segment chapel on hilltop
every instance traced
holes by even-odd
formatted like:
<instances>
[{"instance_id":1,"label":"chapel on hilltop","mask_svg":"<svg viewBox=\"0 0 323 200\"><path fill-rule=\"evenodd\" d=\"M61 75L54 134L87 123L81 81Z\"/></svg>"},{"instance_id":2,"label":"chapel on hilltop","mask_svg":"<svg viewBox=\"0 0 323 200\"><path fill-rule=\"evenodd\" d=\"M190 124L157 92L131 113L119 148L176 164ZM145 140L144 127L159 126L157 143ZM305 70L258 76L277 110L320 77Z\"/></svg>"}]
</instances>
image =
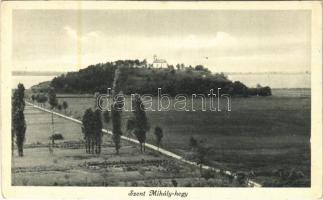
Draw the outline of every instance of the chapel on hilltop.
<instances>
[{"instance_id":1,"label":"chapel on hilltop","mask_svg":"<svg viewBox=\"0 0 323 200\"><path fill-rule=\"evenodd\" d=\"M156 55L155 54L153 58L153 62L152 64L154 68L167 68L168 66L167 61L164 59L158 59Z\"/></svg>"}]
</instances>

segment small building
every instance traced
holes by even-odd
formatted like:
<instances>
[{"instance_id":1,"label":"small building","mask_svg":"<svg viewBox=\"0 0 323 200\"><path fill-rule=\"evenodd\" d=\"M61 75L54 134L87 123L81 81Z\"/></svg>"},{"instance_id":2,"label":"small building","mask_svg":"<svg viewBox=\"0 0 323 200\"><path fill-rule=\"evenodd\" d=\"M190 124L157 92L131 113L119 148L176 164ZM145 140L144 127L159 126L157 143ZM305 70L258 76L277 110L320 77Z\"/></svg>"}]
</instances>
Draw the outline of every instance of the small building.
<instances>
[{"instance_id":1,"label":"small building","mask_svg":"<svg viewBox=\"0 0 323 200\"><path fill-rule=\"evenodd\" d=\"M167 68L168 66L167 61L163 59L158 59L156 55L154 55L154 59L152 64L154 68Z\"/></svg>"}]
</instances>

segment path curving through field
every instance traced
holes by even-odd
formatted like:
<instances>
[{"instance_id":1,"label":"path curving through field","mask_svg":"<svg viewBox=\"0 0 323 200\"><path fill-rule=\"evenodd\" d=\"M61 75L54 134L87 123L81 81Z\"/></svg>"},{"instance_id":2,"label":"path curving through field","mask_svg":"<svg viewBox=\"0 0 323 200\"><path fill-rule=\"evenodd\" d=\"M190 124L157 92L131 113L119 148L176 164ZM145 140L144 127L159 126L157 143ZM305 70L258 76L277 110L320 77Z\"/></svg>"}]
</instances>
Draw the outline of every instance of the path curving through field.
<instances>
[{"instance_id":1,"label":"path curving through field","mask_svg":"<svg viewBox=\"0 0 323 200\"><path fill-rule=\"evenodd\" d=\"M158 148L157 146L147 143L145 143L145 146L150 149L156 151L160 152L162 154L167 156L181 161L188 164L198 167L201 167L195 162L193 162L185 159L181 156L162 148ZM45 112L52 113L57 116L61 117L74 122L75 123L82 125L82 121L79 120L50 110L43 108L26 101L26 105L27 104L37 109L41 110ZM248 180L248 186L253 187L262 187L262 185L252 180ZM121 139L128 141L132 143L138 144L140 143L136 140L125 136L121 136ZM216 172L221 172L221 170L220 169L205 165L202 165L202 168L208 170L213 170ZM224 171L225 174L231 176L235 177L235 173L228 171ZM102 129L102 132L112 135L112 131L106 129Z\"/></svg>"}]
</instances>

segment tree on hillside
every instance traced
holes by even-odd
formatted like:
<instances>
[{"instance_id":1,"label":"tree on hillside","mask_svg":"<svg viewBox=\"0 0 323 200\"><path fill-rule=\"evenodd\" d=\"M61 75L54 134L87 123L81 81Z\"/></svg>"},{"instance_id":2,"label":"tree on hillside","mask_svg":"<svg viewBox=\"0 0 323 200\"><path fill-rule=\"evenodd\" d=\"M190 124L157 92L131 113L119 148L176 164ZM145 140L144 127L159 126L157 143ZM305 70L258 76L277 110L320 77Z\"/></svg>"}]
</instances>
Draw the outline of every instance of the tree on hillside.
<instances>
[{"instance_id":1,"label":"tree on hillside","mask_svg":"<svg viewBox=\"0 0 323 200\"><path fill-rule=\"evenodd\" d=\"M257 87L259 96L271 96L272 95L271 88L267 86L265 87L258 88Z\"/></svg>"},{"instance_id":2,"label":"tree on hillside","mask_svg":"<svg viewBox=\"0 0 323 200\"><path fill-rule=\"evenodd\" d=\"M162 128L161 128L158 126L156 126L154 132L156 138L156 142L159 150L159 148L163 137L163 132Z\"/></svg>"},{"instance_id":3,"label":"tree on hillside","mask_svg":"<svg viewBox=\"0 0 323 200\"><path fill-rule=\"evenodd\" d=\"M134 123L135 126L134 131L133 131L137 138L140 144L140 148L141 152L145 151L146 132L148 131L150 127L149 126L148 120L146 115L144 106L139 95L135 95L135 97L133 100L132 107L133 105ZM144 148L144 149L142 148L143 146Z\"/></svg>"},{"instance_id":4,"label":"tree on hillside","mask_svg":"<svg viewBox=\"0 0 323 200\"><path fill-rule=\"evenodd\" d=\"M65 115L66 114L66 110L68 107L68 103L65 101L64 100L62 104L64 111Z\"/></svg>"},{"instance_id":5,"label":"tree on hillside","mask_svg":"<svg viewBox=\"0 0 323 200\"><path fill-rule=\"evenodd\" d=\"M25 140L26 124L24 114L25 103L24 100L24 93L25 89L23 85L19 83L17 88L14 92L12 99L12 129L11 127L12 133L12 151L14 147L14 137L16 137L16 143L18 150L18 155L22 157L23 155L23 144Z\"/></svg>"},{"instance_id":6,"label":"tree on hillside","mask_svg":"<svg viewBox=\"0 0 323 200\"><path fill-rule=\"evenodd\" d=\"M142 64L146 69L147 67L147 60L145 58L142 62Z\"/></svg>"},{"instance_id":7,"label":"tree on hillside","mask_svg":"<svg viewBox=\"0 0 323 200\"><path fill-rule=\"evenodd\" d=\"M180 69L183 70L185 69L185 65L183 64L184 63L180 64Z\"/></svg>"},{"instance_id":8,"label":"tree on hillside","mask_svg":"<svg viewBox=\"0 0 323 200\"><path fill-rule=\"evenodd\" d=\"M52 121L51 119L52 125L52 134L54 134L54 117L53 110L56 106L57 108L58 102L56 97L56 93L54 89L55 88L50 88L48 92L48 96L51 112L52 110L51 115L52 113L51 117Z\"/></svg>"},{"instance_id":9,"label":"tree on hillside","mask_svg":"<svg viewBox=\"0 0 323 200\"><path fill-rule=\"evenodd\" d=\"M175 70L174 69L174 66L172 65L168 65L168 69L171 71Z\"/></svg>"},{"instance_id":10,"label":"tree on hillside","mask_svg":"<svg viewBox=\"0 0 323 200\"><path fill-rule=\"evenodd\" d=\"M242 83L239 81L235 81L233 84L233 93L237 95L246 96L248 95L247 90L248 90L247 86Z\"/></svg>"},{"instance_id":11,"label":"tree on hillside","mask_svg":"<svg viewBox=\"0 0 323 200\"><path fill-rule=\"evenodd\" d=\"M196 65L195 68L195 70L199 71L203 71L204 70L204 66L202 65Z\"/></svg>"}]
</instances>

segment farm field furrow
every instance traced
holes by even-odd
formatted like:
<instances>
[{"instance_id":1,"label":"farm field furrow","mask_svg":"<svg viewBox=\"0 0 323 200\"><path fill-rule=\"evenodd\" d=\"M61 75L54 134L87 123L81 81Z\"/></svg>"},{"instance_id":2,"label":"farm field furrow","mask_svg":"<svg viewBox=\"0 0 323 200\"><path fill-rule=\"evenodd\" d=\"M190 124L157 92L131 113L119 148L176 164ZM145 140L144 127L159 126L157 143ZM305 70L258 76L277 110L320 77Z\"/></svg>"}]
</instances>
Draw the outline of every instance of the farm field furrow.
<instances>
[{"instance_id":1,"label":"farm field furrow","mask_svg":"<svg viewBox=\"0 0 323 200\"><path fill-rule=\"evenodd\" d=\"M86 154L82 138L83 138L80 125L56 116L54 117L55 127L55 132L60 132L64 137L64 141L56 141L52 153L49 150L48 145L51 141L48 139L51 132L51 114L36 109L30 106L26 106L27 135L26 146L24 153L24 157L19 157L15 154L12 160L12 185L52 186L167 186L243 186L243 184L232 181L228 176L220 174L208 179L201 178L199 169L174 160L152 151L146 150L146 153L141 153L138 147L125 141L122 141L122 148L117 156L110 135L104 135L103 140L102 151L100 155L96 155ZM40 124L46 124L41 127Z\"/></svg>"}]
</instances>

